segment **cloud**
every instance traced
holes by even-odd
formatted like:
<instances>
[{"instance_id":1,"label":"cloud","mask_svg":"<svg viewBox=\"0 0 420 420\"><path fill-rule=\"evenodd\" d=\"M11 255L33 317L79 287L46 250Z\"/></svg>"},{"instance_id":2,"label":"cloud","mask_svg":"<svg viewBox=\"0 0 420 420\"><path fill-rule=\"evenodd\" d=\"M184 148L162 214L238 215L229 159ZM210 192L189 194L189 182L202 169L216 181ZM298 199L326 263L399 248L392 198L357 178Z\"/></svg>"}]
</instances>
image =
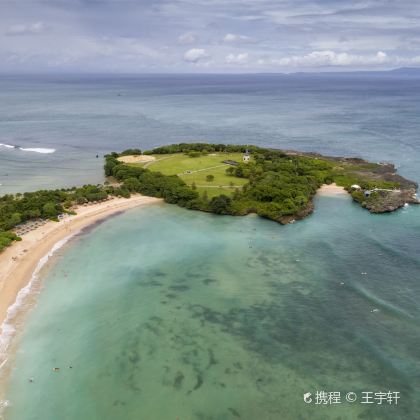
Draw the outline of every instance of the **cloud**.
<instances>
[{"instance_id":1,"label":"cloud","mask_svg":"<svg viewBox=\"0 0 420 420\"><path fill-rule=\"evenodd\" d=\"M71 38L71 42L65 42L67 38L58 36L52 40L44 43L42 50L39 46L36 50L33 46L37 41L30 37L19 49L9 50L2 48L0 39L0 60L3 64L3 68L11 69L15 66L26 68L46 69L60 71L68 69L76 71L81 68L85 71L96 71L100 66L105 71L119 71L122 67L133 71L158 67L163 68L170 60L166 51L152 48L146 44L141 43L138 39L124 38L108 38L104 37L100 39L91 37L75 36Z\"/></svg>"},{"instance_id":2,"label":"cloud","mask_svg":"<svg viewBox=\"0 0 420 420\"><path fill-rule=\"evenodd\" d=\"M223 40L224 42L229 43L245 43L254 42L253 38L246 36L229 33L228 33L224 36Z\"/></svg>"},{"instance_id":3,"label":"cloud","mask_svg":"<svg viewBox=\"0 0 420 420\"><path fill-rule=\"evenodd\" d=\"M419 66L420 36L420 2L416 0L299 0L156 0L152 1L114 0L33 0L27 1L3 0L1 4L0 23L0 72L63 71L105 71L124 72L149 71L200 71L213 72L234 71L236 67L244 71L322 71L326 69L387 69L399 66Z\"/></svg>"},{"instance_id":4,"label":"cloud","mask_svg":"<svg viewBox=\"0 0 420 420\"><path fill-rule=\"evenodd\" d=\"M32 35L39 34L45 31L46 28L43 22L34 22L36 23L28 24L17 24L9 26L6 31L6 35Z\"/></svg>"},{"instance_id":5,"label":"cloud","mask_svg":"<svg viewBox=\"0 0 420 420\"><path fill-rule=\"evenodd\" d=\"M247 53L240 53L236 54L230 54L225 57L225 63L228 64L245 64L247 63L249 58L249 54Z\"/></svg>"},{"instance_id":6,"label":"cloud","mask_svg":"<svg viewBox=\"0 0 420 420\"><path fill-rule=\"evenodd\" d=\"M332 38L318 38L309 43L309 46L315 50L358 51L366 51L371 52L373 46L377 50L385 49L386 50L397 50L405 42L408 46L409 41L400 39L391 33L381 35L369 34L354 36L348 36L350 37L343 36L336 39Z\"/></svg>"},{"instance_id":7,"label":"cloud","mask_svg":"<svg viewBox=\"0 0 420 420\"><path fill-rule=\"evenodd\" d=\"M383 65L390 61L388 56L385 52L380 51L373 55L357 55L344 52L337 53L330 50L325 50L323 51L316 51L303 55L295 55L278 59L273 59L271 63L285 67L313 67L336 66L368 66Z\"/></svg>"},{"instance_id":8,"label":"cloud","mask_svg":"<svg viewBox=\"0 0 420 420\"><path fill-rule=\"evenodd\" d=\"M188 32L178 37L178 43L183 44L191 44L195 42L196 42L197 38L196 35L191 32Z\"/></svg>"},{"instance_id":9,"label":"cloud","mask_svg":"<svg viewBox=\"0 0 420 420\"><path fill-rule=\"evenodd\" d=\"M184 56L184 60L191 63L196 63L202 59L207 57L207 54L205 50L201 48L193 48L185 52Z\"/></svg>"}]
</instances>

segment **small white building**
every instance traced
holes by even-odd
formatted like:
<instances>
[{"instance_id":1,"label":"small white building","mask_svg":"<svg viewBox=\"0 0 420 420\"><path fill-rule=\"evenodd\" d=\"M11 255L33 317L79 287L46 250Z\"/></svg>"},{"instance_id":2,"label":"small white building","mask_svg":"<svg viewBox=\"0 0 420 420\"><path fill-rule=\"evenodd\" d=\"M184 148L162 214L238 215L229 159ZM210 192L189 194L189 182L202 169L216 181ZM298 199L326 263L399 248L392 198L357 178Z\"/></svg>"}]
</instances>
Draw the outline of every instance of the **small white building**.
<instances>
[{"instance_id":1,"label":"small white building","mask_svg":"<svg viewBox=\"0 0 420 420\"><path fill-rule=\"evenodd\" d=\"M361 187L359 186L360 185L355 184L351 185L351 189L354 190L361 190Z\"/></svg>"},{"instance_id":2,"label":"small white building","mask_svg":"<svg viewBox=\"0 0 420 420\"><path fill-rule=\"evenodd\" d=\"M250 154L248 150L246 150L245 154L243 156L243 161L244 163L248 163L250 160Z\"/></svg>"}]
</instances>

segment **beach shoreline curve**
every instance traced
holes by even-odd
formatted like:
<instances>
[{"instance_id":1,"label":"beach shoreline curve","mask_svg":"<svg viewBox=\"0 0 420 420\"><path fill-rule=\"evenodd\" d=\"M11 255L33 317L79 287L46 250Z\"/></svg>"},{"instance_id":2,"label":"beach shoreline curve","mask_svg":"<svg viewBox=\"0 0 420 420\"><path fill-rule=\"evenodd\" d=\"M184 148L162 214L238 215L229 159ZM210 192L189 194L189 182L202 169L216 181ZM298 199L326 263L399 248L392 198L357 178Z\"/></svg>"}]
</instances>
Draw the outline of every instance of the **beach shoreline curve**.
<instances>
[{"instance_id":1,"label":"beach shoreline curve","mask_svg":"<svg viewBox=\"0 0 420 420\"><path fill-rule=\"evenodd\" d=\"M45 224L24 235L21 241L15 243L0 253L0 372L7 361L7 353L11 340L16 332L13 328L13 318L27 296L31 294L31 287L42 269L53 255L75 236L87 228L102 220L133 208L162 202L161 199L136 194L128 198L116 198L103 202L77 208L75 215L70 215L59 222L49 221Z\"/></svg>"}]
</instances>

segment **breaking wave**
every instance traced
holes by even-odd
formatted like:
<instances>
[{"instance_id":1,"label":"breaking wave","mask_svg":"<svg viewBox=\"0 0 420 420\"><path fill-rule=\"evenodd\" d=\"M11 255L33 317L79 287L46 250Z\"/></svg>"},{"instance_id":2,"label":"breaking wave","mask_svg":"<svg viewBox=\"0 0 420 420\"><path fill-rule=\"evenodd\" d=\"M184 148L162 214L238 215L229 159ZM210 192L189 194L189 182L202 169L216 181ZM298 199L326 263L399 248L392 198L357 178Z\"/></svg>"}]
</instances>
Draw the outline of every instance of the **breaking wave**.
<instances>
[{"instance_id":1,"label":"breaking wave","mask_svg":"<svg viewBox=\"0 0 420 420\"><path fill-rule=\"evenodd\" d=\"M23 148L19 146L15 145L4 144L0 143L0 147L10 148L12 149L16 149L27 152L32 152L44 154L50 154L55 152L57 150L53 148Z\"/></svg>"},{"instance_id":2,"label":"breaking wave","mask_svg":"<svg viewBox=\"0 0 420 420\"><path fill-rule=\"evenodd\" d=\"M74 233L57 242L47 254L40 259L36 267L28 284L21 289L18 294L15 301L8 309L6 318L1 325L0 344L0 370L7 361L7 351L11 340L17 331L13 321L20 309L25 306L25 302L34 285L39 278L39 273L51 257L73 237L80 232L74 232Z\"/></svg>"}]
</instances>

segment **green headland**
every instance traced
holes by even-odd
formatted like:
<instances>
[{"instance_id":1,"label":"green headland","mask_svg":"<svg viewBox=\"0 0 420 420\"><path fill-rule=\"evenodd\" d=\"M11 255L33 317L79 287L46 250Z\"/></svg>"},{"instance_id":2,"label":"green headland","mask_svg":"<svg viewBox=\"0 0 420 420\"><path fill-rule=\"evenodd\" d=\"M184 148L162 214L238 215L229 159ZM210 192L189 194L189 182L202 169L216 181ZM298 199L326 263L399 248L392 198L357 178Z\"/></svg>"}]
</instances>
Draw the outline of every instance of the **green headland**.
<instances>
[{"instance_id":1,"label":"green headland","mask_svg":"<svg viewBox=\"0 0 420 420\"><path fill-rule=\"evenodd\" d=\"M281 223L286 223L303 218L313 211L313 196L322 185L334 183L345 188L360 205L374 213L391 212L408 203L418 203L415 195L417 184L396 174L394 165L387 163L373 163L357 158L328 157L313 153L304 153L292 151L285 151L242 145L224 145L197 143L169 145L144 152L128 150L120 154L114 153L106 156L105 173L119 182L119 187L125 190L163 198L170 203L175 203L183 207L220 214L243 215L254 213Z\"/></svg>"},{"instance_id":2,"label":"green headland","mask_svg":"<svg viewBox=\"0 0 420 420\"><path fill-rule=\"evenodd\" d=\"M334 183L345 188L361 206L374 213L392 212L408 203L418 203L416 196L417 184L397 174L394 165L387 163L373 163L357 158L330 157L317 154L277 150L253 146L198 143L183 143L156 148L142 153L139 149L129 149L121 153L106 154L104 168L107 181L100 185L88 185L66 189L44 190L0 197L0 250L19 238L12 230L17 226L32 219L49 219L56 220L61 213L71 213L76 205L104 200L111 196L129 197L133 193L162 198L168 203L175 204L189 209L228 215L246 215L252 213L284 224L307 217L313 210L313 198L321 185Z\"/></svg>"}]
</instances>

